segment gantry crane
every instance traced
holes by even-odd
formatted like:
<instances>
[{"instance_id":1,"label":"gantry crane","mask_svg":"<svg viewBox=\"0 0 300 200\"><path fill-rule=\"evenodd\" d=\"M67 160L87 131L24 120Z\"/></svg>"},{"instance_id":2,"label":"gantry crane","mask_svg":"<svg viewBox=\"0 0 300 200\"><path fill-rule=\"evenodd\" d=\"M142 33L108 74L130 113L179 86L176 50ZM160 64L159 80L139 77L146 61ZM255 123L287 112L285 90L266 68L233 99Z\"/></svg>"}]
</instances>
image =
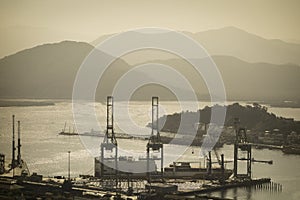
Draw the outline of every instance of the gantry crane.
<instances>
[{"instance_id":1,"label":"gantry crane","mask_svg":"<svg viewBox=\"0 0 300 200\"><path fill-rule=\"evenodd\" d=\"M160 160L161 164L161 168L160 171L161 179L163 176L163 144L160 137L159 128L158 115L159 117L159 102L158 97L152 97L152 126L151 135L149 138L147 145L147 174L148 182L151 182L151 174L149 164L149 160L154 158L150 158L150 151L155 152L159 152L159 150L161 154L159 158L155 158L155 161L156 160Z\"/></svg>"},{"instance_id":2,"label":"gantry crane","mask_svg":"<svg viewBox=\"0 0 300 200\"><path fill-rule=\"evenodd\" d=\"M101 174L103 178L107 178L108 177L113 179L116 180L116 187L118 183L118 181L117 183L118 171L118 147L117 142L114 131L114 127L113 108L113 97L108 95L107 100L107 122L106 131L103 142L101 144ZM105 162L109 160L114 160L114 164L115 164L114 168L115 174L107 173L106 175L104 168ZM107 158L105 154L108 150L109 151L114 153L114 157L109 157Z\"/></svg>"},{"instance_id":3,"label":"gantry crane","mask_svg":"<svg viewBox=\"0 0 300 200\"><path fill-rule=\"evenodd\" d=\"M247 141L246 129L244 128L240 128L240 123L238 118L235 118L234 124L236 135L236 137L234 145L234 177L237 178L244 178L251 179L252 169L251 167L253 162L265 163L269 164L273 164L273 161L255 160L252 156L252 145L256 145ZM245 161L247 162L246 166L247 170L246 174L242 174L238 173L238 162L241 161ZM239 148L242 152L246 152L247 156L245 157L239 157Z\"/></svg>"}]
</instances>

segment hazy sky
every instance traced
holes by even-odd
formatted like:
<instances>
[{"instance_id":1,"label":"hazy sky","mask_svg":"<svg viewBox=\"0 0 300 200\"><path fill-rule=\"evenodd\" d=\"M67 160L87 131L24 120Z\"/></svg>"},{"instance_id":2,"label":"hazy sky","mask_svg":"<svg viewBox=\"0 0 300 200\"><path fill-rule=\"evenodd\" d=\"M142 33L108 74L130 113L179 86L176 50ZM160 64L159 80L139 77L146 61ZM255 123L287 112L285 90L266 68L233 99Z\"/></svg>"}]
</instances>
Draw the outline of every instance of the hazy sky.
<instances>
[{"instance_id":1,"label":"hazy sky","mask_svg":"<svg viewBox=\"0 0 300 200\"><path fill-rule=\"evenodd\" d=\"M68 40L85 41L89 42L104 34L119 32L134 28L147 26L162 27L185 31L196 32L228 26L234 26L239 28L266 38L276 38L300 43L300 28L299 24L300 14L299 10L300 6L300 1L296 0L223 0L210 0L204 1L200 0L186 1L188 0L179 1L171 0L167 1L157 0L147 0L149 1L135 0L128 1L122 0L117 1L83 0L30 0L26 1L12 0L0 0L0 58L26 48L29 48L40 44Z\"/></svg>"}]
</instances>

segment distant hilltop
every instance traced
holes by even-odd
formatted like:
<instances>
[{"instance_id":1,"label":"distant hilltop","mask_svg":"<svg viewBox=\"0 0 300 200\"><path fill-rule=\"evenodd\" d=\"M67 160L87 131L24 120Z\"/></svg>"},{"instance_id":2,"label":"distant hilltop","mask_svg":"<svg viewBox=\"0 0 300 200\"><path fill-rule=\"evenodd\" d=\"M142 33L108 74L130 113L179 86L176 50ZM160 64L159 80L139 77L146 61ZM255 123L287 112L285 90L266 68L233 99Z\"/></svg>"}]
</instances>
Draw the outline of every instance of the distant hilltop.
<instances>
[{"instance_id":1,"label":"distant hilltop","mask_svg":"<svg viewBox=\"0 0 300 200\"><path fill-rule=\"evenodd\" d=\"M261 63L282 64L293 63L300 66L300 43L292 43L277 39L267 39L232 26L222 28L218 29L213 29L205 31L192 33L187 31L177 31L183 33L196 41L200 44L207 50L210 55L221 55L226 56L235 57L242 60L246 62L255 63ZM90 44L95 46L106 39L112 35L105 35L98 38Z\"/></svg>"}]
</instances>

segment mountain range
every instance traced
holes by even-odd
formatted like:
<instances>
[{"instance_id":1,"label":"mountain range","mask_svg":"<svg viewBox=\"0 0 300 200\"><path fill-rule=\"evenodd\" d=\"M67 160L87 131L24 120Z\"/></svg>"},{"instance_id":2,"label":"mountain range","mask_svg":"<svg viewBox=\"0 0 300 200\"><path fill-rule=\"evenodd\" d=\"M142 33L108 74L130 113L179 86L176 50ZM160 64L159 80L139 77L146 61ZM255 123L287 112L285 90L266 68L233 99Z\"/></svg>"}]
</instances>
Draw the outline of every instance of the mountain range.
<instances>
[{"instance_id":1,"label":"mountain range","mask_svg":"<svg viewBox=\"0 0 300 200\"><path fill-rule=\"evenodd\" d=\"M300 55L300 45L277 40L268 40L233 27L229 27L217 30L213 30L197 33L184 33L201 43L212 56L212 58L218 67L223 78L227 96L231 100L298 100L300 96ZM5 57L0 60L0 98L51 98L70 99L72 95L73 85L78 69L86 57L94 48L95 43L99 42L108 36L104 36L90 44L82 42L67 41L51 44L44 44L30 49L24 50L12 55ZM115 84L123 74L138 64L144 63L153 62L169 65L177 70L188 79L200 99L209 99L208 91L202 77L195 73L189 63L182 59L170 56L154 58L142 52L138 59L126 57L117 58L106 71L98 85L96 96L97 100L102 100L108 95L110 95ZM163 87L156 85L148 85L139 88L132 97L137 100L149 100L151 96L157 95L166 100L171 100L175 99L174 94ZM137 71L135 76L150 76L142 71ZM112 57L98 50L97 50L100 56ZM177 88L187 93L186 89L176 85ZM155 83L156 76L150 77Z\"/></svg>"},{"instance_id":2,"label":"mountain range","mask_svg":"<svg viewBox=\"0 0 300 200\"><path fill-rule=\"evenodd\" d=\"M241 29L232 26L219 29L213 29L201 32L192 33L186 31L180 32L193 39L205 48L210 55L219 55L230 56L235 57L247 62L261 62L275 64L284 64L291 63L295 64L300 65L300 44L296 43L292 43L277 39L266 39L262 37L247 32ZM94 47L95 46L106 39L113 35L105 35L98 38L91 43Z\"/></svg>"}]
</instances>

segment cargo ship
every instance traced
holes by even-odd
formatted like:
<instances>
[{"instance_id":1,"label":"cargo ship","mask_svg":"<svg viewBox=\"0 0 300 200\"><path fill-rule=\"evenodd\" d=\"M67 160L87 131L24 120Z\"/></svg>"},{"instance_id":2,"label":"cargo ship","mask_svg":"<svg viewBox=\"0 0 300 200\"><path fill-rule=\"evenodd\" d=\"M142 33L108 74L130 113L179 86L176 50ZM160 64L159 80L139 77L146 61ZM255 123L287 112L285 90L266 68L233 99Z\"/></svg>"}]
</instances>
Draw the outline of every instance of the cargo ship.
<instances>
[{"instance_id":1,"label":"cargo ship","mask_svg":"<svg viewBox=\"0 0 300 200\"><path fill-rule=\"evenodd\" d=\"M221 168L213 168L209 171L208 168L198 167L192 167L190 162L175 162L169 166L164 168L164 177L167 178L172 178L177 179L175 178L182 179L208 179L217 180L222 178L227 179L232 175L233 171L234 170L226 169L222 170Z\"/></svg>"},{"instance_id":2,"label":"cargo ship","mask_svg":"<svg viewBox=\"0 0 300 200\"><path fill-rule=\"evenodd\" d=\"M221 168L213 168L209 171L208 168L196 167L192 167L190 162L175 162L169 166L164 168L163 177L170 179L201 179L218 180L222 179L226 180L233 174L233 170L227 169L222 170ZM126 171L119 171L120 178L123 174L126 177L129 173L131 177L138 178L146 178L147 175L145 171L147 168L147 158L140 158L137 160L135 160L131 157L119 157L118 162L119 168ZM101 163L99 158L95 158L95 176L100 178L103 177L102 171L103 172L106 174L111 174L109 175L115 174L114 168L115 164L114 160L105 161L104 165L99 164ZM149 169L155 174L157 167L155 161L155 159L151 159L149 165L150 165ZM102 166L104 167L103 171L101 169Z\"/></svg>"}]
</instances>

